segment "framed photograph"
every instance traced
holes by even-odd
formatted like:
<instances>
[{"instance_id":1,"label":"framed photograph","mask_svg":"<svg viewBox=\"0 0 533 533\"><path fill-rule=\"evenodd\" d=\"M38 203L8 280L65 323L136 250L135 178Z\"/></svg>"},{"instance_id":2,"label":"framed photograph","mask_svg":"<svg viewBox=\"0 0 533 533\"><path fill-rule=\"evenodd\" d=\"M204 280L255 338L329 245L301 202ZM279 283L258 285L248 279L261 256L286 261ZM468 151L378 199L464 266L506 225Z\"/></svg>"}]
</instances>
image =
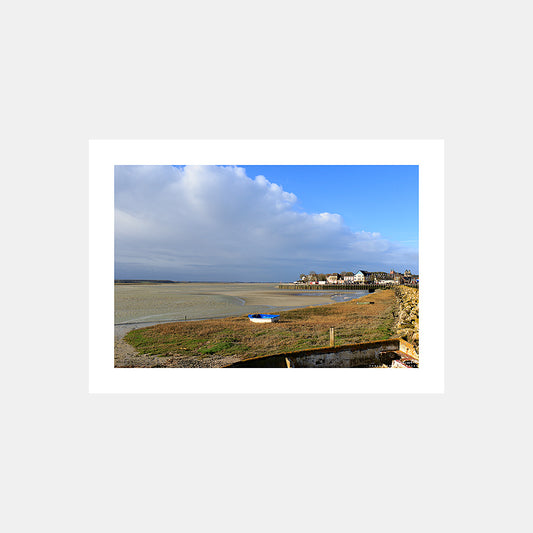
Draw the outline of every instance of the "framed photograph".
<instances>
[{"instance_id":1,"label":"framed photograph","mask_svg":"<svg viewBox=\"0 0 533 533\"><path fill-rule=\"evenodd\" d=\"M89 391L95 393L444 393L444 141L267 140L161 141L90 141L90 354Z\"/></svg>"}]
</instances>

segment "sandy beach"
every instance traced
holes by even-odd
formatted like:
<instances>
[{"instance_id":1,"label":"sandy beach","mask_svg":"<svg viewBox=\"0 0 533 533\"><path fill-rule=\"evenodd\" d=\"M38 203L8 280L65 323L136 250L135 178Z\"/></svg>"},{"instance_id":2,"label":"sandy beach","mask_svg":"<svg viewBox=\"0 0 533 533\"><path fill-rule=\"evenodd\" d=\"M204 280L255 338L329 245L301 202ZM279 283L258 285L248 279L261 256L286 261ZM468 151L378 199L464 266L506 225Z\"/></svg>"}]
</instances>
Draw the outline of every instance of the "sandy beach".
<instances>
[{"instance_id":1,"label":"sandy beach","mask_svg":"<svg viewBox=\"0 0 533 533\"><path fill-rule=\"evenodd\" d=\"M250 313L277 312L308 306L325 305L360 297L368 291L351 291L346 293L334 291L321 292L280 290L275 283L176 283L172 284L115 284L115 357L117 362L138 360L146 365L148 358L154 365L159 363L158 358L138 355L133 347L123 340L124 335L130 330L163 323L188 321L246 315Z\"/></svg>"},{"instance_id":2,"label":"sandy beach","mask_svg":"<svg viewBox=\"0 0 533 533\"><path fill-rule=\"evenodd\" d=\"M302 307L327 304L359 297L367 291L351 291L344 294L342 290L322 292L280 290L275 283L177 283L148 285L140 284L115 284L115 333L121 336L131 329L159 323L245 315L250 313L277 312Z\"/></svg>"},{"instance_id":3,"label":"sandy beach","mask_svg":"<svg viewBox=\"0 0 533 533\"><path fill-rule=\"evenodd\" d=\"M130 332L125 339L115 339L115 367L141 367L192 368L221 367L253 356L327 346L331 327L335 327L335 337L338 344L351 344L389 338L393 332L395 296L394 291L379 291L374 294L368 294L360 299L335 303L331 305L305 306L280 313L280 321L274 324L262 325L252 324L246 315L216 319L169 322ZM139 349L138 353L128 343Z\"/></svg>"}]
</instances>

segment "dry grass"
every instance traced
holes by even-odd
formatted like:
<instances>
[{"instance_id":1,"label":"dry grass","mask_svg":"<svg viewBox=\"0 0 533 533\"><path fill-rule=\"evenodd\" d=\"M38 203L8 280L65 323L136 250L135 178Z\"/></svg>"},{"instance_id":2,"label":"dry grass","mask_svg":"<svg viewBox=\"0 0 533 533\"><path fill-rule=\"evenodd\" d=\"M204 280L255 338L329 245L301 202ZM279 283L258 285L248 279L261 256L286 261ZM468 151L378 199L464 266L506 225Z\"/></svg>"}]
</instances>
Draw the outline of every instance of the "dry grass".
<instances>
[{"instance_id":1,"label":"dry grass","mask_svg":"<svg viewBox=\"0 0 533 533\"><path fill-rule=\"evenodd\" d=\"M394 291L384 290L350 302L305 308L282 312L278 323L264 324L251 323L246 316L233 318L164 324L130 331L124 339L143 354L178 361L167 366L187 366L186 361L190 359L201 366L221 366L224 357L236 356L241 359L283 352L288 352L329 345L329 329L334 326L336 345L356 343L389 338L394 335L394 311L397 305ZM365 302L373 302L373 304L360 305Z\"/></svg>"}]
</instances>

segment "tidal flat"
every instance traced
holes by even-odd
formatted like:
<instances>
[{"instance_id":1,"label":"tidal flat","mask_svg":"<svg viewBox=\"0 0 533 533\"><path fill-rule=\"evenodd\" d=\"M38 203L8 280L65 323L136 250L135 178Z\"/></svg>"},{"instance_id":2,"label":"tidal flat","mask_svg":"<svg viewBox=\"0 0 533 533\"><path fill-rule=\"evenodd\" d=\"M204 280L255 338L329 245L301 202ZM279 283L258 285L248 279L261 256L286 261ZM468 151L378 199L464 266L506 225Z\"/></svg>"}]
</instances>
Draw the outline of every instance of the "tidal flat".
<instances>
[{"instance_id":1,"label":"tidal flat","mask_svg":"<svg viewBox=\"0 0 533 533\"><path fill-rule=\"evenodd\" d=\"M220 367L251 357L325 346L329 343L330 328L335 328L335 338L338 345L350 344L390 338L394 332L396 299L394 291L387 290L365 295L360 300L353 298L329 305L302 306L286 311L280 311L280 321L272 324L252 324L245 315L225 318L164 323L148 327L140 326L128 332L124 339L115 340L115 367Z\"/></svg>"},{"instance_id":2,"label":"tidal flat","mask_svg":"<svg viewBox=\"0 0 533 533\"><path fill-rule=\"evenodd\" d=\"M115 325L143 325L178 321L228 317L246 315L252 313L277 312L296 308L334 303L340 301L346 301L363 296L369 291L351 291L344 293L342 289L338 291L298 291L297 287L292 291L277 289L277 283L171 283L167 284L115 284Z\"/></svg>"}]
</instances>

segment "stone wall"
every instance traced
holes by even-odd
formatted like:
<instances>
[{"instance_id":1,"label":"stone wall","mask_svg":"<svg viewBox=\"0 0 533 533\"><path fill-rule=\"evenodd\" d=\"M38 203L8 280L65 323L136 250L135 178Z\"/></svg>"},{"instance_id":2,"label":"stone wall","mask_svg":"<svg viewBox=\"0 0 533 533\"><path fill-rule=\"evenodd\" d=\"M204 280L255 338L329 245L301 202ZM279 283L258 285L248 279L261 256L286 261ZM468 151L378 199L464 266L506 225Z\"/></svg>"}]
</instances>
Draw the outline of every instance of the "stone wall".
<instances>
[{"instance_id":1,"label":"stone wall","mask_svg":"<svg viewBox=\"0 0 533 533\"><path fill-rule=\"evenodd\" d=\"M398 312L396 329L398 336L404 338L413 345L418 353L419 341L419 292L418 288L403 286L397 286L395 291L398 301Z\"/></svg>"}]
</instances>

